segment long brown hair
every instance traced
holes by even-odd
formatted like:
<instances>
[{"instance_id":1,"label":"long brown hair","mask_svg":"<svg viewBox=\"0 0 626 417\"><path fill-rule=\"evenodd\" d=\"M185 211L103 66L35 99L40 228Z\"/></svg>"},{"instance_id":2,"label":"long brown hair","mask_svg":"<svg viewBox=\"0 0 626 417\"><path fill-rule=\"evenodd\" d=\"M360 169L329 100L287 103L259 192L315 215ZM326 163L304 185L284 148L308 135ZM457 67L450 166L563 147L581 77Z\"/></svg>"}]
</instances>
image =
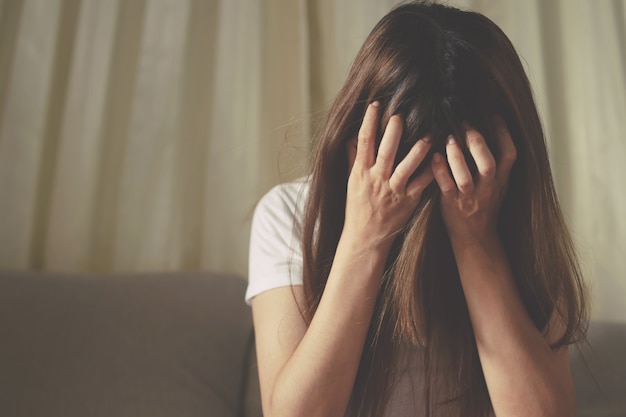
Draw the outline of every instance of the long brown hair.
<instances>
[{"instance_id":1,"label":"long brown hair","mask_svg":"<svg viewBox=\"0 0 626 417\"><path fill-rule=\"evenodd\" d=\"M510 176L508 191L499 214L499 232L510 262L519 294L537 329L547 333L550 316L555 312L566 325L564 334L552 347L556 349L583 339L587 321L584 286L572 243L560 210L551 175L545 140L528 81L516 51L504 33L485 16L441 5L412 2L395 8L374 27L357 56L346 81L331 109L312 164L311 189L307 203L303 228L303 274L306 303L301 310L306 321L310 322L321 299L343 226L348 171L346 143L357 134L367 104L378 99L383 110L378 141L389 118L396 113L402 115L405 125L397 158L401 160L418 138L430 133L433 139L432 152L443 152L448 134L464 137L464 123L468 123L482 133L497 159L498 153L492 122L496 114L506 122L517 149L518 157ZM453 253L440 213L438 188L432 183L425 191L419 206L403 231L396 239L388 259L348 410L350 416L380 416L389 398L406 346L417 351L425 374L426 414L486 416L492 409L480 363L470 320Z\"/></svg>"}]
</instances>

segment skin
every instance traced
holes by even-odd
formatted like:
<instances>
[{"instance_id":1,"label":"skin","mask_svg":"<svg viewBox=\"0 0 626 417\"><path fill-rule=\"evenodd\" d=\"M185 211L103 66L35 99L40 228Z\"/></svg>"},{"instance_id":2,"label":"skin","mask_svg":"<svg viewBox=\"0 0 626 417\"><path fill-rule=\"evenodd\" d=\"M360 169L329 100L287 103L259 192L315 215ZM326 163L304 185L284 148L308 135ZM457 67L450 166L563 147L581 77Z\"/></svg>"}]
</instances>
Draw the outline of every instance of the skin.
<instances>
[{"instance_id":1,"label":"skin","mask_svg":"<svg viewBox=\"0 0 626 417\"><path fill-rule=\"evenodd\" d=\"M472 179L458 144L453 140L446 146L447 164L443 155L434 155L431 167L409 182L410 175L422 164L431 145L428 137L418 140L407 156L394 168L394 160L402 132L402 119L394 115L387 125L377 155L375 151L376 128L380 119L379 103L372 103L367 110L356 141L347 145L351 170L348 182L345 222L325 291L309 327L301 318L297 304L304 302L301 286L277 288L257 295L252 302L263 409L265 417L298 416L344 416L351 394L385 263L394 236L407 222L420 200L423 190L435 179L442 192L441 209L452 242L488 388L497 416L574 416L574 394L566 348L554 353L548 344L559 336L553 332L547 340L534 327L517 294L507 259L496 230L497 212L505 194L510 170L515 160L515 148L503 122L498 125L503 157L496 163L480 134L470 128L467 133L469 149L478 166L479 177ZM554 318L552 328L560 328Z\"/></svg>"}]
</instances>

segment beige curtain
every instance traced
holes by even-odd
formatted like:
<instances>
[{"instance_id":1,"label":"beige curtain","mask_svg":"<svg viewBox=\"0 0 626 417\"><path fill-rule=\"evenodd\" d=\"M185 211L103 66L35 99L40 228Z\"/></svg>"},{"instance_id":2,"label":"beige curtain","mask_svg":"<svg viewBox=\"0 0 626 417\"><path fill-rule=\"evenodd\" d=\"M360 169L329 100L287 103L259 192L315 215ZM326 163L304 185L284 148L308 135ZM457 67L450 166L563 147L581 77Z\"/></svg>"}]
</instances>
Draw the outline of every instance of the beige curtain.
<instances>
[{"instance_id":1,"label":"beige curtain","mask_svg":"<svg viewBox=\"0 0 626 417\"><path fill-rule=\"evenodd\" d=\"M0 0L0 269L37 269L71 271L124 271L214 269L245 274L250 214L258 198L274 184L300 176L306 171L311 142L361 43L376 21L398 1L353 0ZM480 11L498 23L512 39L526 63L549 138L552 160L560 195L594 293L595 317L626 321L626 199L624 192L626 141L622 140L626 110L626 1L563 0L541 1L467 0L448 3Z\"/></svg>"}]
</instances>

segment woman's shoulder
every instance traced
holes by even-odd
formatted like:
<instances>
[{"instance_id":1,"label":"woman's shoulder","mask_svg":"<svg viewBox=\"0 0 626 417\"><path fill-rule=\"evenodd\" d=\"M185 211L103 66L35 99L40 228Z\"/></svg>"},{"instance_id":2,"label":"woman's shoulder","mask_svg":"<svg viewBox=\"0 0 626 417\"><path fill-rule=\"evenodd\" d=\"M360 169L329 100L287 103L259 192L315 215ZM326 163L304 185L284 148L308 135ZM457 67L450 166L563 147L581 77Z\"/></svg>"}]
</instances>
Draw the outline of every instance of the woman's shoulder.
<instances>
[{"instance_id":1,"label":"woman's shoulder","mask_svg":"<svg viewBox=\"0 0 626 417\"><path fill-rule=\"evenodd\" d=\"M302 177L290 182L286 182L276 185L267 192L260 200L259 205L264 204L274 205L279 204L285 204L289 206L293 206L301 203L308 193L310 186L310 177Z\"/></svg>"},{"instance_id":2,"label":"woman's shoulder","mask_svg":"<svg viewBox=\"0 0 626 417\"><path fill-rule=\"evenodd\" d=\"M304 207L308 194L310 186L310 181L309 177L303 177L296 180L276 185L263 196L258 203L255 211L253 223L260 221L269 221L278 225L287 226L291 229L295 222L298 228L301 224L304 213Z\"/></svg>"}]
</instances>

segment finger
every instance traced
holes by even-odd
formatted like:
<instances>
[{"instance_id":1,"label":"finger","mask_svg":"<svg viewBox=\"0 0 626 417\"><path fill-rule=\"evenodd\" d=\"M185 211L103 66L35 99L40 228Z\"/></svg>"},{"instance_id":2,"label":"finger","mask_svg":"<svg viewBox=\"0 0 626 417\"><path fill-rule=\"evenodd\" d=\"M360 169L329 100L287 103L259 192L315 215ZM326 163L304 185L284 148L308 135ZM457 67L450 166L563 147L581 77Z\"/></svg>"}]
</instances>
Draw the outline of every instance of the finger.
<instances>
[{"instance_id":1,"label":"finger","mask_svg":"<svg viewBox=\"0 0 626 417\"><path fill-rule=\"evenodd\" d=\"M422 193L427 186L432 182L434 177L432 169L426 169L415 178L407 185L406 190L406 195L413 199L419 199Z\"/></svg>"},{"instance_id":2,"label":"finger","mask_svg":"<svg viewBox=\"0 0 626 417\"><path fill-rule=\"evenodd\" d=\"M439 153L434 153L431 166L434 178L438 185L441 191L444 196L452 195L456 195L457 189L456 184L448 171L448 168L443 155Z\"/></svg>"},{"instance_id":3,"label":"finger","mask_svg":"<svg viewBox=\"0 0 626 417\"><path fill-rule=\"evenodd\" d=\"M483 136L475 129L470 129L466 132L467 140L467 144L470 152L476 164L478 171L480 177L484 179L491 179L495 176L496 170L496 162L494 157L486 143Z\"/></svg>"},{"instance_id":4,"label":"finger","mask_svg":"<svg viewBox=\"0 0 626 417\"><path fill-rule=\"evenodd\" d=\"M472 176L468 168L461 148L452 135L450 135L447 140L446 151L449 166L450 166L456 185L459 191L465 194L473 192L474 184Z\"/></svg>"},{"instance_id":5,"label":"finger","mask_svg":"<svg viewBox=\"0 0 626 417\"><path fill-rule=\"evenodd\" d=\"M374 158L375 150L374 151L379 115L380 102L374 102L367 106L364 118L358 133L356 158L355 159L355 166L359 166L368 168L372 166L374 162Z\"/></svg>"},{"instance_id":6,"label":"finger","mask_svg":"<svg viewBox=\"0 0 626 417\"><path fill-rule=\"evenodd\" d=\"M390 119L385 129L378 151L376 159L376 166L385 178L389 178L394 169L395 158L402 133L403 127L402 119L398 115L394 115Z\"/></svg>"},{"instance_id":7,"label":"finger","mask_svg":"<svg viewBox=\"0 0 626 417\"><path fill-rule=\"evenodd\" d=\"M403 160L398 164L390 178L389 183L392 190L399 193L405 191L410 177L420 165L423 161L431 146L431 139L429 135L416 142Z\"/></svg>"},{"instance_id":8,"label":"finger","mask_svg":"<svg viewBox=\"0 0 626 417\"><path fill-rule=\"evenodd\" d=\"M496 178L500 179L507 180L512 167L517 158L517 151L514 143L507 126L503 119L497 117L494 122L496 135L498 140L498 144L500 152L496 172Z\"/></svg>"}]
</instances>

